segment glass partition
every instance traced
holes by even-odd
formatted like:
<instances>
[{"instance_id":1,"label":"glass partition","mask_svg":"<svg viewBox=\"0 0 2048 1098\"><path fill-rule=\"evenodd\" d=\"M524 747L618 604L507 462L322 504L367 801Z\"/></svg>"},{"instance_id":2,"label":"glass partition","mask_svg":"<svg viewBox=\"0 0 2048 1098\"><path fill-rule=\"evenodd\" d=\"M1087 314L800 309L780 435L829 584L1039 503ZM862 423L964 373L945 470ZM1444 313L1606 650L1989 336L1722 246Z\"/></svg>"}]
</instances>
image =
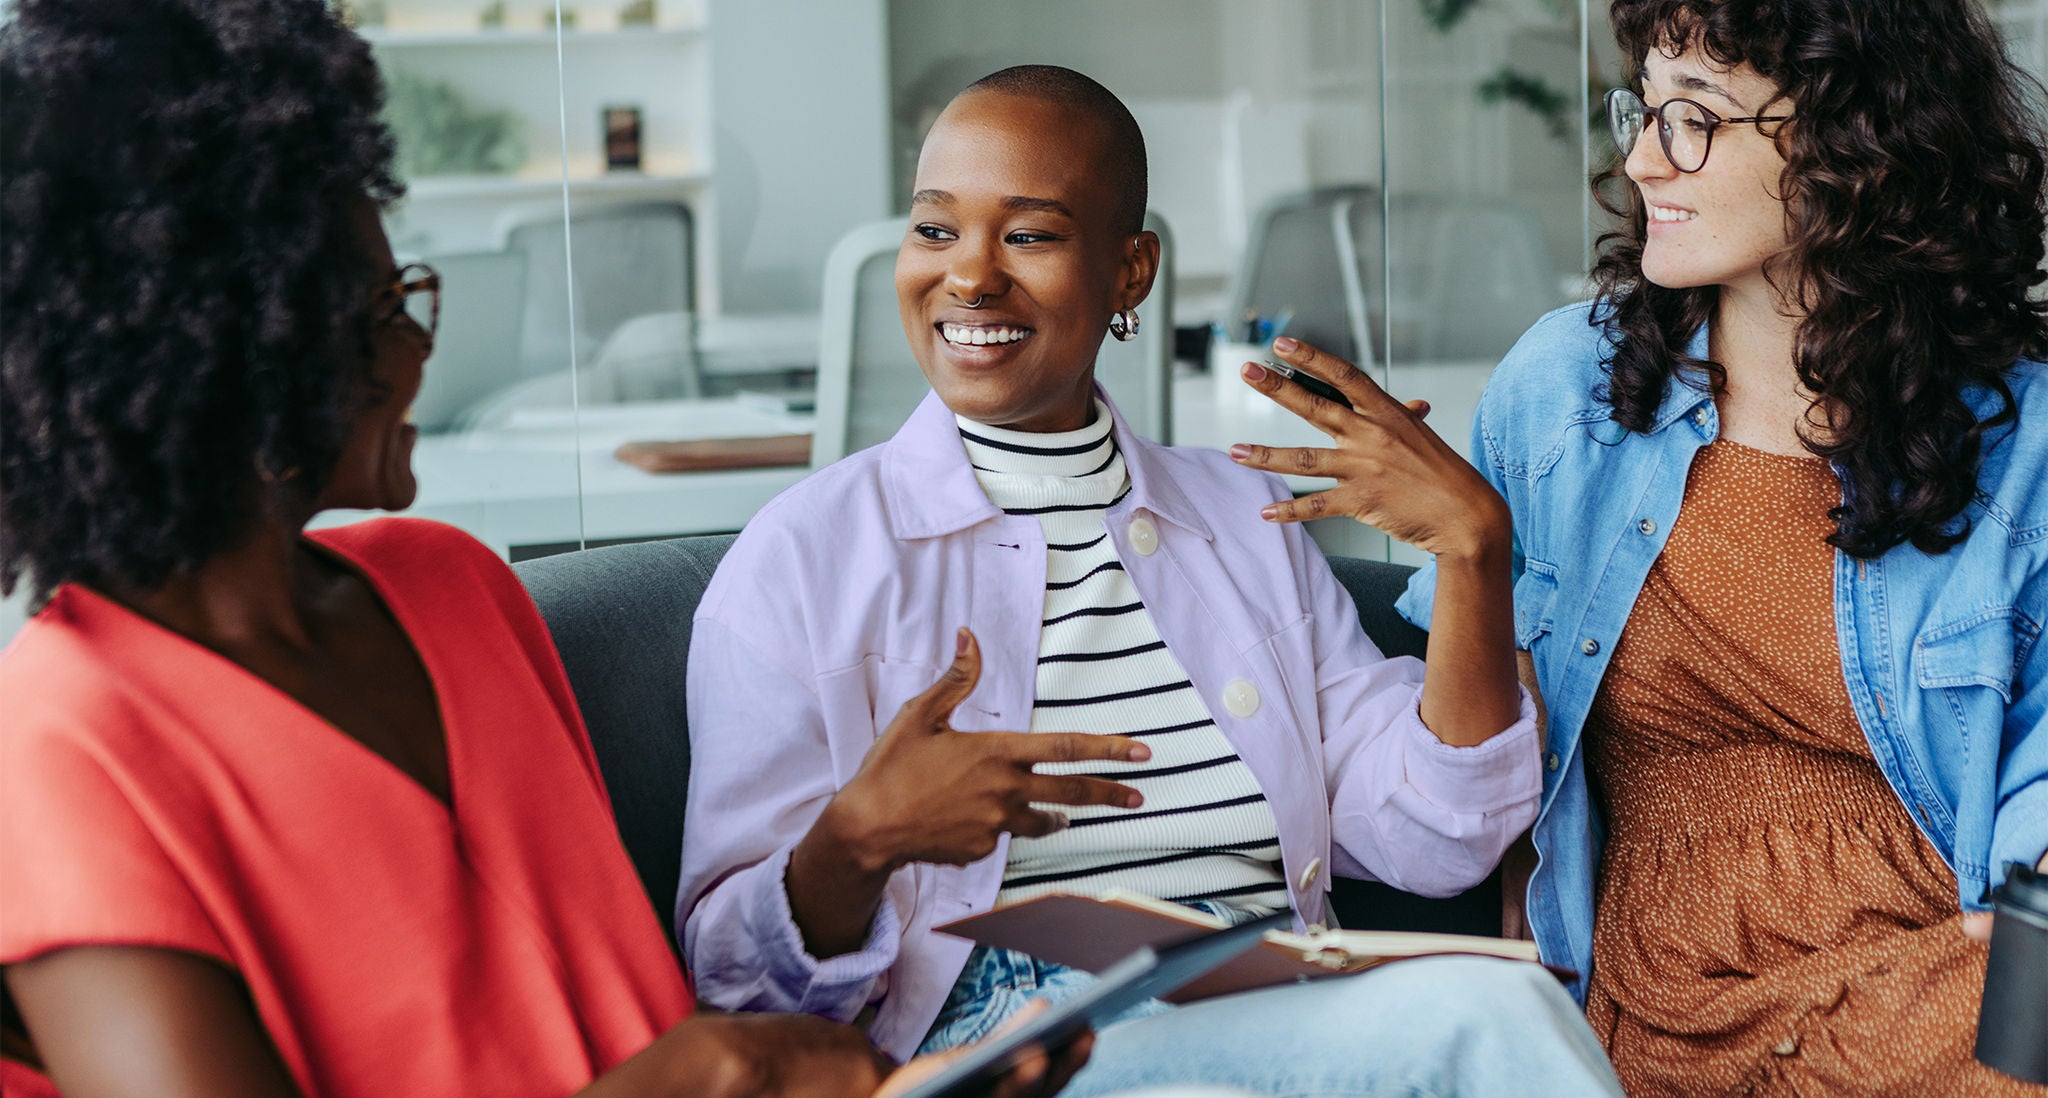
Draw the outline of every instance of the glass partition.
<instances>
[{"instance_id":1,"label":"glass partition","mask_svg":"<svg viewBox=\"0 0 2048 1098\"><path fill-rule=\"evenodd\" d=\"M1589 257L1587 183L1595 128L1585 25L1587 6L1579 0L1503 0L1482 5L1439 0L1387 0L1384 108L1387 132L1383 210L1386 273L1374 311L1387 386L1398 398L1429 400L1431 426L1467 458L1478 397L1493 367L1529 325L1555 306L1584 297ZM1420 564L1419 552L1395 545L1394 559Z\"/></svg>"},{"instance_id":2,"label":"glass partition","mask_svg":"<svg viewBox=\"0 0 2048 1098\"><path fill-rule=\"evenodd\" d=\"M1155 339L1136 366L1101 367L1123 404L1154 382L1165 395L1154 430L1180 444L1313 443L1321 437L1244 389L1235 369L1275 334L1297 334L1366 365L1398 398L1430 400L1435 429L1462 451L1487 373L1541 312L1589 293L1584 274L1603 217L1587 198L1587 176L1609 158L1596 93L1620 75L1601 4L1571 0L875 0L344 0L384 68L409 196L387 221L398 254L436 266L445 283L439 337L418 404L420 513L459 524L511 558L617 540L735 530L817 461L883 438L923 391L897 324L888 275L919 143L941 107L971 80L1013 63L1054 62L1092 74L1129 104L1147 137L1153 221L1168 238L1168 276L1141 312ZM2044 71L2048 0L1990 0L1987 7L2031 72ZM1313 531L1332 552L1417 559L1341 519Z\"/></svg>"}]
</instances>

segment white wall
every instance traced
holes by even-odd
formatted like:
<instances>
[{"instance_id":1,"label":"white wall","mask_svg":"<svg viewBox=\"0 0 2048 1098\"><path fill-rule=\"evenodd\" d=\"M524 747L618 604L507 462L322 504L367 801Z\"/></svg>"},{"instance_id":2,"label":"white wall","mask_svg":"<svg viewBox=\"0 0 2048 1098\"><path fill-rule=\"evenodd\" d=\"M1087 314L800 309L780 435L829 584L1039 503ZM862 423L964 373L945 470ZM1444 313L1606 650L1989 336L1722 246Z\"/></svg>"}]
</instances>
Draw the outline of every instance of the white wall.
<instances>
[{"instance_id":1,"label":"white wall","mask_svg":"<svg viewBox=\"0 0 2048 1098\"><path fill-rule=\"evenodd\" d=\"M886 0L710 0L714 197L710 245L716 248L720 308L726 313L817 309L825 255L847 229L890 215Z\"/></svg>"}]
</instances>

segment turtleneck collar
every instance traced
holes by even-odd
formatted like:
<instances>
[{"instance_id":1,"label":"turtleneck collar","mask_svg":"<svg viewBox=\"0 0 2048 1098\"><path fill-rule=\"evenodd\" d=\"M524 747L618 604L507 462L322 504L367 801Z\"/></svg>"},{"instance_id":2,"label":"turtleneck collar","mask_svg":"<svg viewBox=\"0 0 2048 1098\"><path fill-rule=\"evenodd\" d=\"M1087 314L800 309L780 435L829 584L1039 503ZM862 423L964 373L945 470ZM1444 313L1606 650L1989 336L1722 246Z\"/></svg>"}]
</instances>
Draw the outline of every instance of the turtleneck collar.
<instances>
[{"instance_id":1,"label":"turtleneck collar","mask_svg":"<svg viewBox=\"0 0 2048 1098\"><path fill-rule=\"evenodd\" d=\"M1117 451L1113 417L1104 403L1098 399L1094 403L1091 423L1075 431L1047 433L1026 432L986 425L955 415L967 456L978 473L995 473L1011 476L1072 478L1089 476L1103 471Z\"/></svg>"}]
</instances>

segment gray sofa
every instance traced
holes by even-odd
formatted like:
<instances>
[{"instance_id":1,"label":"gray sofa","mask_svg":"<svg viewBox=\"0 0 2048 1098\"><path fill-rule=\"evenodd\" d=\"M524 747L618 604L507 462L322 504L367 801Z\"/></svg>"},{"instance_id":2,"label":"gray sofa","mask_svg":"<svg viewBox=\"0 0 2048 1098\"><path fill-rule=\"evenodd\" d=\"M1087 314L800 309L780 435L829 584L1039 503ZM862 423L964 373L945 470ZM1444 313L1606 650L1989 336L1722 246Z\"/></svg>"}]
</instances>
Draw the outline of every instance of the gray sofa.
<instances>
[{"instance_id":1,"label":"gray sofa","mask_svg":"<svg viewBox=\"0 0 2048 1098\"><path fill-rule=\"evenodd\" d=\"M589 729L626 848L655 908L667 925L677 887L689 762L685 697L685 666L695 608L732 535L649 542L572 552L522 562L514 566L551 630ZM1498 936L1500 929L1500 885L1498 872L1480 886L1450 899L1426 899L1373 882L1335 880L1333 902L1341 925L1356 928L1432 930ZM1358 603L1364 629L1387 653L1421 655L1426 637L1391 609L1410 569L1382 562L1332 558L1334 572Z\"/></svg>"}]
</instances>

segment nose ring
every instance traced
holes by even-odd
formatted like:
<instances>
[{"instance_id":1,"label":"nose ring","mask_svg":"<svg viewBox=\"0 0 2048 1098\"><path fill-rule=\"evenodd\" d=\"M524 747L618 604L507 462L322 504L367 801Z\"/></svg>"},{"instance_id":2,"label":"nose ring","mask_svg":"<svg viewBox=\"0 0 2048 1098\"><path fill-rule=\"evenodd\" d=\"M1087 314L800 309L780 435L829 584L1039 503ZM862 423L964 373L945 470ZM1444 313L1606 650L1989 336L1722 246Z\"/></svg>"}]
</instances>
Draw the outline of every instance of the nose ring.
<instances>
[{"instance_id":1,"label":"nose ring","mask_svg":"<svg viewBox=\"0 0 2048 1098\"><path fill-rule=\"evenodd\" d=\"M976 296L973 300L964 303L964 307L968 309L973 310L981 308L985 302L986 294L982 294Z\"/></svg>"}]
</instances>

